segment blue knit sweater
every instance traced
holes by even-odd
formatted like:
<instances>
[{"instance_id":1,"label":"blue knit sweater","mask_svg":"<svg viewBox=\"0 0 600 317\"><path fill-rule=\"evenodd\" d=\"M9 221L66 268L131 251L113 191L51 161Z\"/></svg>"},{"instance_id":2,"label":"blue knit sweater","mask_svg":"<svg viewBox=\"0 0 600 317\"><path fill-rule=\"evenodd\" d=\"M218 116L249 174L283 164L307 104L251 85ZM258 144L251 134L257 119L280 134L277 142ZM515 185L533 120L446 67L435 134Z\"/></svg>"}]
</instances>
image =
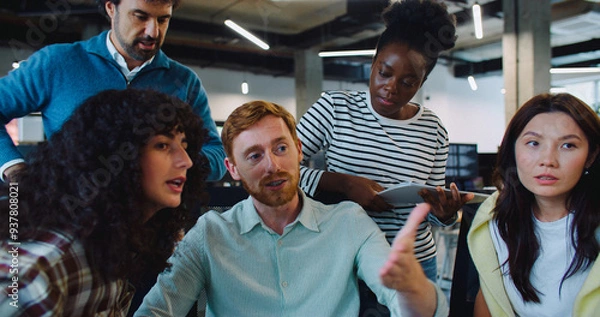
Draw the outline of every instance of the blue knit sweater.
<instances>
[{"instance_id":1,"label":"blue knit sweater","mask_svg":"<svg viewBox=\"0 0 600 317\"><path fill-rule=\"evenodd\" d=\"M33 112L41 112L46 137L48 138L62 126L79 104L91 96L108 89L124 89L128 86L141 89L153 89L177 97L193 106L195 112L201 116L209 133L209 138L203 147L202 152L209 159L211 170L208 180L218 180L225 174L226 170L223 162L225 155L222 143L211 115L206 93L197 75L189 68L169 58L161 50L157 53L153 61L139 72L129 84L119 69L117 63L111 56L106 45L107 31L88 40L69 44L58 44L45 47L32 55L16 69L0 80L0 166L10 161L21 157L6 130L4 125L14 118L22 117Z\"/></svg>"}]
</instances>

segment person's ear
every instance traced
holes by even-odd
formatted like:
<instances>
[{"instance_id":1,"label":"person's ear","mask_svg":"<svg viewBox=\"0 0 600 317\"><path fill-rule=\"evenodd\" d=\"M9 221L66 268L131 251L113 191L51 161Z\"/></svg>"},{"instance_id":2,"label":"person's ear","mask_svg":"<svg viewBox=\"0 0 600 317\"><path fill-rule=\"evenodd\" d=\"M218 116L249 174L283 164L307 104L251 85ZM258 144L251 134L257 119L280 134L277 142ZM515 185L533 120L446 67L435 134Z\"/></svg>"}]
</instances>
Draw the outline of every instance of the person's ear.
<instances>
[{"instance_id":1,"label":"person's ear","mask_svg":"<svg viewBox=\"0 0 600 317\"><path fill-rule=\"evenodd\" d=\"M105 4L105 9L108 15L111 19L111 21L114 17L116 10L116 5L110 1L106 1Z\"/></svg>"},{"instance_id":2,"label":"person's ear","mask_svg":"<svg viewBox=\"0 0 600 317\"><path fill-rule=\"evenodd\" d=\"M301 162L303 158L302 148L302 144L300 139L298 137L296 141L296 146L299 154L298 159L299 162Z\"/></svg>"},{"instance_id":3,"label":"person's ear","mask_svg":"<svg viewBox=\"0 0 600 317\"><path fill-rule=\"evenodd\" d=\"M599 154L600 150L600 148L596 148L596 149L589 157L586 163L585 168L588 169L590 168L597 158Z\"/></svg>"},{"instance_id":4,"label":"person's ear","mask_svg":"<svg viewBox=\"0 0 600 317\"><path fill-rule=\"evenodd\" d=\"M241 178L233 161L226 157L224 161L225 165L231 176L234 180L240 180Z\"/></svg>"}]
</instances>

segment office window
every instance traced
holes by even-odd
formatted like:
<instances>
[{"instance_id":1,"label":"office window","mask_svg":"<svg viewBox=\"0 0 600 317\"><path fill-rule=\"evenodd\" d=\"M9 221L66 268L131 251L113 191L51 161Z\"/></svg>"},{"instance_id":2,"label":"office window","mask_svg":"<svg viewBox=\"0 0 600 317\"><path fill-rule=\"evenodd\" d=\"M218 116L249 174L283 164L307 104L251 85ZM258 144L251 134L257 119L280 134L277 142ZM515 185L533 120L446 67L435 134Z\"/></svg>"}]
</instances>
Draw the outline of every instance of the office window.
<instances>
[{"instance_id":1,"label":"office window","mask_svg":"<svg viewBox=\"0 0 600 317\"><path fill-rule=\"evenodd\" d=\"M589 81L564 85L564 91L569 93L577 97L589 105L595 112L600 114L600 80L592 80L594 81Z\"/></svg>"}]
</instances>

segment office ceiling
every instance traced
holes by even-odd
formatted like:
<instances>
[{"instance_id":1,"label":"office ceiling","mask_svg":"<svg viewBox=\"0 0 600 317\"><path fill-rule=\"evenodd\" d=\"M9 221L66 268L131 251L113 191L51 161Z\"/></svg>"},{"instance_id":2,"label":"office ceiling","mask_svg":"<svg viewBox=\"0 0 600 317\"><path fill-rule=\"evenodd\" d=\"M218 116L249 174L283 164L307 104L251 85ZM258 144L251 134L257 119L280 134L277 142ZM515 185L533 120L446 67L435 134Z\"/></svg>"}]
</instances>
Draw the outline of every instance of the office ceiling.
<instances>
[{"instance_id":1,"label":"office ceiling","mask_svg":"<svg viewBox=\"0 0 600 317\"><path fill-rule=\"evenodd\" d=\"M379 15L389 0L183 0L182 5L174 13L163 49L171 57L182 62L203 67L215 67L275 76L294 76L294 53L301 50L373 49L384 26ZM71 42L86 38L110 26L93 0L3 0L0 4L0 45L12 47L17 59L19 49L26 48L36 49L52 43ZM469 72L493 74L501 71L503 16L501 0L477 0L483 9L484 39L475 40L470 8L474 0L444 1L458 18L458 41L455 49L446 53L440 61L454 67L455 77L465 77ZM552 3L552 17L551 38L553 66L587 66L600 64L600 5L596 1L570 0L554 1ZM324 79L367 82L369 73L370 57L324 58ZM225 26L222 22L229 17L271 45L268 51L260 49Z\"/></svg>"}]
</instances>

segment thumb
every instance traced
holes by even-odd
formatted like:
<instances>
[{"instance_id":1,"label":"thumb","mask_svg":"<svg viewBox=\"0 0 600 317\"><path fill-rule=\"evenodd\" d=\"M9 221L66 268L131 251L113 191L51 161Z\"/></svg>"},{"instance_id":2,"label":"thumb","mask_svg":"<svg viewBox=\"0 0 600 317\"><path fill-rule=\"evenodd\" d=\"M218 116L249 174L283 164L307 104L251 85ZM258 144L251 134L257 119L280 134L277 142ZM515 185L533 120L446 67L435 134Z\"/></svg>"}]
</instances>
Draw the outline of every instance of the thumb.
<instances>
[{"instance_id":1,"label":"thumb","mask_svg":"<svg viewBox=\"0 0 600 317\"><path fill-rule=\"evenodd\" d=\"M408 219L403 227L396 236L392 245L392 249L402 248L402 241L409 239L414 243L418 227L425 219L431 208L429 204L425 203L421 203L416 206L411 212Z\"/></svg>"}]
</instances>

